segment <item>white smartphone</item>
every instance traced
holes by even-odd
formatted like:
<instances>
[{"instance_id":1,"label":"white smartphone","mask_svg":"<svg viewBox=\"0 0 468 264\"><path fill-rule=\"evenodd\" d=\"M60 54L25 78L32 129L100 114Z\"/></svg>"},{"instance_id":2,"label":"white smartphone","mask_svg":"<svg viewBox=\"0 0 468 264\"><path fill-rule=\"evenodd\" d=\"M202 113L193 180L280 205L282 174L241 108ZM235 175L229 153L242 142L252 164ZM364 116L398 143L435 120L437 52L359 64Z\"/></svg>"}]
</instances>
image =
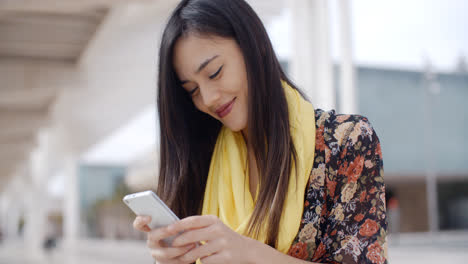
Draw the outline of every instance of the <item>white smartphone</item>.
<instances>
[{"instance_id":1,"label":"white smartphone","mask_svg":"<svg viewBox=\"0 0 468 264\"><path fill-rule=\"evenodd\" d=\"M145 192L140 192L126 195L123 199L124 203L137 215L151 216L151 222L147 225L152 229L162 227L169 225L179 220L179 219L168 207L154 192L150 191L143 191ZM170 246L173 240L177 235L170 237L163 240L166 244Z\"/></svg>"}]
</instances>

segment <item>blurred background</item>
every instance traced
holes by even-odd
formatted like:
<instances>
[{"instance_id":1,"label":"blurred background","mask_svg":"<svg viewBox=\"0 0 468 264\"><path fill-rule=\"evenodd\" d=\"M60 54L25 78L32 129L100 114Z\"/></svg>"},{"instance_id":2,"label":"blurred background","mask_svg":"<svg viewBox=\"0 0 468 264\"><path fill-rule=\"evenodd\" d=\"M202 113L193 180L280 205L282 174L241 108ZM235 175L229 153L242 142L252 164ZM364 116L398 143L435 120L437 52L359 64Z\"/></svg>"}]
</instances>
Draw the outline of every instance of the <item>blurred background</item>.
<instances>
[{"instance_id":1,"label":"blurred background","mask_svg":"<svg viewBox=\"0 0 468 264\"><path fill-rule=\"evenodd\" d=\"M0 0L0 263L152 263L144 236L132 229L133 214L121 201L124 194L155 188L157 183L158 157L158 123L155 111L157 53L162 29L169 14L178 0ZM367 116L381 140L384 161L389 239L390 263L431 263L464 262L468 257L468 62L468 0L250 0L249 2L263 20L282 64L294 81L308 94L316 108Z\"/></svg>"}]
</instances>

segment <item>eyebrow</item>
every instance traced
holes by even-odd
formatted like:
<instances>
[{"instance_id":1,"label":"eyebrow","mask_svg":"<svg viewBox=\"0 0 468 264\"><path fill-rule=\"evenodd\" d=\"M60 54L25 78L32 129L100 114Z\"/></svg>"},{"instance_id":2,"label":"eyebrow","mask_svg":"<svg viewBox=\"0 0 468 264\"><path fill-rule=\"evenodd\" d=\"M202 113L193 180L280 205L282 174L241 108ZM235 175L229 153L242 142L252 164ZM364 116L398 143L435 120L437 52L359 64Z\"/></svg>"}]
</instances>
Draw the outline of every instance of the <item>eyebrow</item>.
<instances>
[{"instance_id":1,"label":"eyebrow","mask_svg":"<svg viewBox=\"0 0 468 264\"><path fill-rule=\"evenodd\" d=\"M210 62L220 56L218 55L216 55L208 59L206 59L203 63L202 62L198 68L195 72L197 74L207 66ZM188 82L189 81L183 80L181 82L182 85Z\"/></svg>"}]
</instances>

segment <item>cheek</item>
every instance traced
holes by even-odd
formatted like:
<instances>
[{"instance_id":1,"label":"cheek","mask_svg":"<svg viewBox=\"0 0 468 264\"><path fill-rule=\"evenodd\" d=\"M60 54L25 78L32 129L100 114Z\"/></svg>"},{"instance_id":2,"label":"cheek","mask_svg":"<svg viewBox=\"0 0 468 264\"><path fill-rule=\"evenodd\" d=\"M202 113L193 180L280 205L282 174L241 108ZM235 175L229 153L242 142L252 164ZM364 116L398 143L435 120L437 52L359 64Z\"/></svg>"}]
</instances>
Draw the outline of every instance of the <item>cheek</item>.
<instances>
[{"instance_id":1,"label":"cheek","mask_svg":"<svg viewBox=\"0 0 468 264\"><path fill-rule=\"evenodd\" d=\"M245 96L246 97L242 98L241 108L239 112L240 112L240 114L239 118L242 123L243 126L245 126L247 125L248 115L248 98Z\"/></svg>"},{"instance_id":2,"label":"cheek","mask_svg":"<svg viewBox=\"0 0 468 264\"><path fill-rule=\"evenodd\" d=\"M233 83L233 87L235 87L233 93L237 98L237 109L235 117L235 120L229 120L234 124L232 124L236 129L234 130L240 130L244 129L247 125L248 119L248 86L247 81L244 77L246 76L241 75L241 78L236 78Z\"/></svg>"}]
</instances>

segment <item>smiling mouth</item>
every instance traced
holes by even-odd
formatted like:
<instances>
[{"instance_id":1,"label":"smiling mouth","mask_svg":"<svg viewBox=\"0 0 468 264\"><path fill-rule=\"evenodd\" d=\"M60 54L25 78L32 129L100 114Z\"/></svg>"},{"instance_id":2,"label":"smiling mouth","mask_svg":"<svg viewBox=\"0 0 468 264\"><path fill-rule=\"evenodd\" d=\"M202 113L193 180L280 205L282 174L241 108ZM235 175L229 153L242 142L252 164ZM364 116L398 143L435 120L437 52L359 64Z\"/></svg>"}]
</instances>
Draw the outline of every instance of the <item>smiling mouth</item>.
<instances>
[{"instance_id":1,"label":"smiling mouth","mask_svg":"<svg viewBox=\"0 0 468 264\"><path fill-rule=\"evenodd\" d=\"M233 100L226 104L222 106L216 110L216 114L217 114L219 118L223 118L224 117L230 113L232 109L234 104L237 97L236 96Z\"/></svg>"}]
</instances>

